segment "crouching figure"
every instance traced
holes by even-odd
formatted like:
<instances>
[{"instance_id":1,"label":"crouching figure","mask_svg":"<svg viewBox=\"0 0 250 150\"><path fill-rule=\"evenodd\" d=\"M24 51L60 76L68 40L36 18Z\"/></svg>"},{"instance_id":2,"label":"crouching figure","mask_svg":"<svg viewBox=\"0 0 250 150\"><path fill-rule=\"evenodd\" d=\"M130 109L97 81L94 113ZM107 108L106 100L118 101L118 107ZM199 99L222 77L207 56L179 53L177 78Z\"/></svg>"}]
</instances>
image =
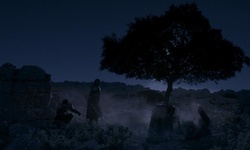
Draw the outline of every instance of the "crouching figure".
<instances>
[{"instance_id":1,"label":"crouching figure","mask_svg":"<svg viewBox=\"0 0 250 150\"><path fill-rule=\"evenodd\" d=\"M81 113L75 109L74 108L72 104L70 103L69 103L67 99L64 99L62 103L58 109L57 109L56 113L57 113L54 119L56 124L59 126L62 124L60 123L68 123L72 120L73 116L74 115L68 112L69 111L70 111L79 115L80 117Z\"/></svg>"}]
</instances>

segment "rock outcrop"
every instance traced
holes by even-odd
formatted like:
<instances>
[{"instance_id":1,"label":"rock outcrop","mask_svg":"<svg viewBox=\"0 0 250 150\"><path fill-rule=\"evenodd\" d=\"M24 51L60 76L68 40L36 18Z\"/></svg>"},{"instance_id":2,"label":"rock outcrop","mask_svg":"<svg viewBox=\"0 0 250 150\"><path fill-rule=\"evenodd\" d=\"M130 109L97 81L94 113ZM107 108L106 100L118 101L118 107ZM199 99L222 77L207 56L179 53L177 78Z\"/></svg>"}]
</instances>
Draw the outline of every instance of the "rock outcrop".
<instances>
[{"instance_id":1,"label":"rock outcrop","mask_svg":"<svg viewBox=\"0 0 250 150\"><path fill-rule=\"evenodd\" d=\"M0 120L20 121L31 120L37 118L42 119L40 118L48 117L48 111L47 107L50 100L51 87L50 83L51 79L49 74L47 74L44 70L39 67L35 66L24 66L19 69L15 66L9 63L4 63L0 68Z\"/></svg>"}]
</instances>

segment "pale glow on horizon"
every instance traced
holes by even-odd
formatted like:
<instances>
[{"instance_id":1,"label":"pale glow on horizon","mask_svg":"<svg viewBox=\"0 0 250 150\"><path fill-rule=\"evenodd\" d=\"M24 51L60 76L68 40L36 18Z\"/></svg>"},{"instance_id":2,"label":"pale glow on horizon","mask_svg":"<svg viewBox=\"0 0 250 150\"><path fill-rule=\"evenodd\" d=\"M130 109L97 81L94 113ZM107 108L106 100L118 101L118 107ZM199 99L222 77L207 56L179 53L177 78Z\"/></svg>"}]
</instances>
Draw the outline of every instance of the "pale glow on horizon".
<instances>
[{"instance_id":1,"label":"pale glow on horizon","mask_svg":"<svg viewBox=\"0 0 250 150\"><path fill-rule=\"evenodd\" d=\"M223 87L227 87L225 83L216 84L214 83L203 83L195 85L190 85L182 83L180 84L176 84L172 87L175 89L181 88L183 89L190 90L188 89L198 90L207 89L211 92L216 92L222 90L227 90L230 88L225 88ZM166 91L167 87L167 85L162 82L157 82L151 81L144 85L144 87L147 87L153 90L164 91Z\"/></svg>"}]
</instances>

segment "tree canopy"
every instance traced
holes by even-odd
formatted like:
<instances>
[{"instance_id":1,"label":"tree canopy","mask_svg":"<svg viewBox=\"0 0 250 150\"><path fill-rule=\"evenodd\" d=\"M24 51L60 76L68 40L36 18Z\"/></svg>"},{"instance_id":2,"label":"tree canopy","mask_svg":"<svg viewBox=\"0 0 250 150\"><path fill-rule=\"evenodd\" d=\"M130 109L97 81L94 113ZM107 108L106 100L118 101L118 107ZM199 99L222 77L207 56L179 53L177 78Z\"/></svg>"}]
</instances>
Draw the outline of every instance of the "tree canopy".
<instances>
[{"instance_id":1,"label":"tree canopy","mask_svg":"<svg viewBox=\"0 0 250 150\"><path fill-rule=\"evenodd\" d=\"M240 72L243 67L244 63L250 64L245 60L249 61L249 57L245 56L244 51L222 36L221 30L212 28L207 18L204 17L196 4L192 3L193 4L185 4L177 6L173 5L162 15L158 16L150 16L135 18L135 21L129 24L127 34L120 38L114 34L103 38L103 48L102 59L100 63L100 70L107 70L114 73L124 75L128 78L147 79L153 79L166 82L172 88L173 82L184 82L190 84L196 84L210 80L212 81L225 80L231 77L234 77L236 72ZM168 97L171 92L171 89L169 90Z\"/></svg>"}]
</instances>

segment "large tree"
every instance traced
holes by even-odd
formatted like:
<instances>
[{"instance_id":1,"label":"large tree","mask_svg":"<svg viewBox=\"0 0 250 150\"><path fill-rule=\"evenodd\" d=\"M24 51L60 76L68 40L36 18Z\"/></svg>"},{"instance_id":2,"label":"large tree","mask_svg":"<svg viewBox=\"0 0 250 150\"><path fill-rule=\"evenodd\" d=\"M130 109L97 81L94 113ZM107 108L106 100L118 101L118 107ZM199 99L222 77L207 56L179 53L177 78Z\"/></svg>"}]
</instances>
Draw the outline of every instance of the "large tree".
<instances>
[{"instance_id":1,"label":"large tree","mask_svg":"<svg viewBox=\"0 0 250 150\"><path fill-rule=\"evenodd\" d=\"M245 56L244 52L240 47L236 46L231 42L222 37L221 30L211 27L209 22L198 9L196 4L192 3L193 4L185 4L177 6L173 5L163 15L157 16L151 16L136 18L134 22L129 24L127 34L119 39L115 34L103 38L103 48L102 59L100 65L100 70L107 70L114 73L124 75L128 78L147 79L154 79L158 81L163 81L168 85L165 94L165 101L167 105L169 102L169 98L173 88L173 84L183 82L190 84L195 84L204 82L209 80L214 81L225 80L231 77L234 77L236 72L240 72L244 64L245 63L249 65L249 57Z\"/></svg>"}]
</instances>

